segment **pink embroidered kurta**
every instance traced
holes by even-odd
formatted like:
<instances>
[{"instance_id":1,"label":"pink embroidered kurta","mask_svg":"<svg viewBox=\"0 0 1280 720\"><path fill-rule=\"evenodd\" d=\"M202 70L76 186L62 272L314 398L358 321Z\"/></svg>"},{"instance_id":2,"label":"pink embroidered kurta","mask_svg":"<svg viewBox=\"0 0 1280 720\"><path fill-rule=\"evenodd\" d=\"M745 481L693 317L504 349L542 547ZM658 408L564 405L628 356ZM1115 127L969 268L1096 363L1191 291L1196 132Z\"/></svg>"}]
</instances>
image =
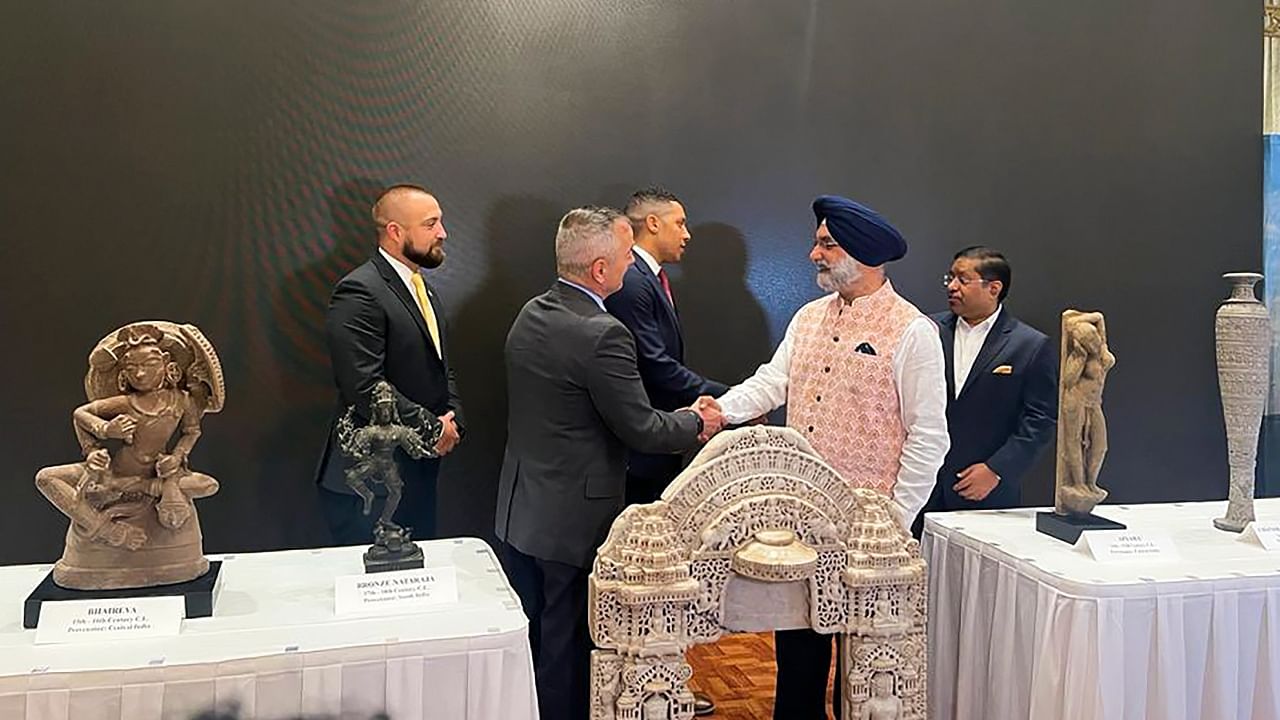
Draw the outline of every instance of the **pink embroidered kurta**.
<instances>
[{"instance_id":1,"label":"pink embroidered kurta","mask_svg":"<svg viewBox=\"0 0 1280 720\"><path fill-rule=\"evenodd\" d=\"M888 281L877 291L848 305L837 295L808 305L799 311L794 320L795 336L791 359L788 395L788 425L802 433L826 461L857 487L868 487L892 496L906 434L900 410L900 402L893 372L893 356L909 324L922 316L919 310L896 294ZM854 350L865 343L874 350L875 355Z\"/></svg>"}]
</instances>

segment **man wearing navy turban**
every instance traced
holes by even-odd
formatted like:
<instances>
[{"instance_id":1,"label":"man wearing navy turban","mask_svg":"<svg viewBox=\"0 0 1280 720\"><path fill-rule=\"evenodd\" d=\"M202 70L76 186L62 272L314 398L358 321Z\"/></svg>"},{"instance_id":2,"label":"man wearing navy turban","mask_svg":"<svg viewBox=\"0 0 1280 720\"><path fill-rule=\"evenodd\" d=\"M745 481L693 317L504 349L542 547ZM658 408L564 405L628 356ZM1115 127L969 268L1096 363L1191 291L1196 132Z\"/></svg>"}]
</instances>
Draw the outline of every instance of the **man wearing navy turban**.
<instances>
[{"instance_id":1,"label":"man wearing navy turban","mask_svg":"<svg viewBox=\"0 0 1280 720\"><path fill-rule=\"evenodd\" d=\"M810 258L817 268L817 284L829 294L802 307L794 316L774 356L750 378L718 398L727 423L745 423L787 404L787 424L807 438L816 451L854 487L873 489L885 495L903 528L909 528L929 497L949 446L943 352L936 326L927 316L895 292L883 266L905 256L908 246L900 233L878 213L852 200L824 194L812 203L817 225ZM775 633L778 671L774 718L778 720L826 719L825 690L831 659L832 637L804 629ZM837 681L834 702L839 717L841 683Z\"/></svg>"},{"instance_id":2,"label":"man wearing navy turban","mask_svg":"<svg viewBox=\"0 0 1280 720\"><path fill-rule=\"evenodd\" d=\"M832 195L824 195L814 199L813 210L819 227L818 236L823 236L821 228L825 223L828 231L826 235L842 248L845 252L863 266L878 268L888 262L899 260L906 255L907 245L900 233L878 213L850 199Z\"/></svg>"}]
</instances>

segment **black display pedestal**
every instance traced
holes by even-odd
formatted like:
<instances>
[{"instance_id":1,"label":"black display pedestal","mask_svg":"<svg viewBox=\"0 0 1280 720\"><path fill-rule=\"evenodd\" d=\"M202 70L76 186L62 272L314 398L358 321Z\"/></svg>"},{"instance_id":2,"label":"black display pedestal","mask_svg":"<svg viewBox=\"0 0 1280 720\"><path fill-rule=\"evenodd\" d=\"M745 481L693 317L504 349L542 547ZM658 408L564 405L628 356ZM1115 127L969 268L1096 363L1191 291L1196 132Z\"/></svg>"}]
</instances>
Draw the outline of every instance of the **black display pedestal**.
<instances>
[{"instance_id":1,"label":"black display pedestal","mask_svg":"<svg viewBox=\"0 0 1280 720\"><path fill-rule=\"evenodd\" d=\"M1093 530L1122 530L1128 527L1123 524L1091 514L1081 516L1073 515L1061 515L1051 512L1036 512L1036 530L1074 546L1082 532Z\"/></svg>"},{"instance_id":2,"label":"black display pedestal","mask_svg":"<svg viewBox=\"0 0 1280 720\"><path fill-rule=\"evenodd\" d=\"M60 587L53 582L52 570L32 592L24 602L23 627L28 629L37 627L42 602L50 601L116 599L126 598L179 596L184 598L186 618L210 617L221 586L220 579L221 561L210 561L208 571L203 575L185 583L165 585L151 587L107 590L73 590Z\"/></svg>"},{"instance_id":3,"label":"black display pedestal","mask_svg":"<svg viewBox=\"0 0 1280 720\"><path fill-rule=\"evenodd\" d=\"M421 548L410 541L397 551L390 551L384 546L374 545L364 555L365 573L375 573L424 568L424 558Z\"/></svg>"},{"instance_id":4,"label":"black display pedestal","mask_svg":"<svg viewBox=\"0 0 1280 720\"><path fill-rule=\"evenodd\" d=\"M363 554L365 573L374 573L416 569L424 568L424 556L419 546L412 541L412 528L401 526L393 522L385 522L379 521L374 528L375 543Z\"/></svg>"}]
</instances>

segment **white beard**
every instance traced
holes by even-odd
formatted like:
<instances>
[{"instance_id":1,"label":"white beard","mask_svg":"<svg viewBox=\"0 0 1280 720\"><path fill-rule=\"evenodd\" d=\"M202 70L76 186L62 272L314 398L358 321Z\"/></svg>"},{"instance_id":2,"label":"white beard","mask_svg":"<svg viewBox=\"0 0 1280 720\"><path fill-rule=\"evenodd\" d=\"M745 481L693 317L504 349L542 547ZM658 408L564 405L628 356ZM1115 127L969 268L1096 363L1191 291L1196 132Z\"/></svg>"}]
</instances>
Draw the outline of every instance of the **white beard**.
<instances>
[{"instance_id":1,"label":"white beard","mask_svg":"<svg viewBox=\"0 0 1280 720\"><path fill-rule=\"evenodd\" d=\"M830 266L827 271L819 271L816 277L816 282L821 289L827 292L838 292L841 288L846 288L860 279L862 275L862 267L851 257L847 257Z\"/></svg>"}]
</instances>

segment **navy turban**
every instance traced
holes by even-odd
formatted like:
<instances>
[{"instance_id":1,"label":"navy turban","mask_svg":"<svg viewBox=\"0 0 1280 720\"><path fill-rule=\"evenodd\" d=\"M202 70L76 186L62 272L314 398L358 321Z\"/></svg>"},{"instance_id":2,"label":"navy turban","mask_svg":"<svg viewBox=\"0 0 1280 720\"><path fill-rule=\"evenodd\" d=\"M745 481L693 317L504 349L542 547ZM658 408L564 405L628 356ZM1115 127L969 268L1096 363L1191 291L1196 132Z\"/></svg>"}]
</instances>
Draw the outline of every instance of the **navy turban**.
<instances>
[{"instance_id":1,"label":"navy turban","mask_svg":"<svg viewBox=\"0 0 1280 720\"><path fill-rule=\"evenodd\" d=\"M818 224L826 221L828 230L834 240L850 255L863 265L873 267L904 257L907 251L906 242L899 232L878 213L850 199L832 195L822 195L815 199L812 206Z\"/></svg>"}]
</instances>

